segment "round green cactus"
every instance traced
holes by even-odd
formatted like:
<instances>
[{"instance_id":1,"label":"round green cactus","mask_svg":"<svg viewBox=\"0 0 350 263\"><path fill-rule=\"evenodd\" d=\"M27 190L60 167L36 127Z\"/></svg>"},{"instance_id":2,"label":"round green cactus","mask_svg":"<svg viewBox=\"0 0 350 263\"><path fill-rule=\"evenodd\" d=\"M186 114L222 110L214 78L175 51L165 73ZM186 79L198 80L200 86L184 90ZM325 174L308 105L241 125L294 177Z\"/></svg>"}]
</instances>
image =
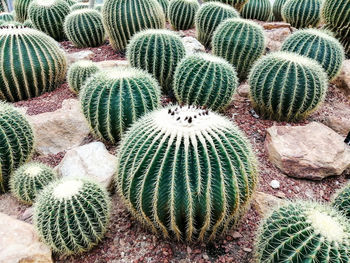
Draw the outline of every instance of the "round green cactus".
<instances>
[{"instance_id":1,"label":"round green cactus","mask_svg":"<svg viewBox=\"0 0 350 263\"><path fill-rule=\"evenodd\" d=\"M323 0L287 0L282 9L281 13L284 21L291 24L291 26L298 28L316 27L319 24L321 16L321 9Z\"/></svg>"},{"instance_id":2,"label":"round green cactus","mask_svg":"<svg viewBox=\"0 0 350 263\"><path fill-rule=\"evenodd\" d=\"M296 53L314 59L320 63L328 75L329 79L334 79L338 74L342 66L345 56L344 51L342 46L329 32L313 29L306 29L297 31L286 39L282 46L281 51L287 51Z\"/></svg>"},{"instance_id":3,"label":"round green cactus","mask_svg":"<svg viewBox=\"0 0 350 263\"><path fill-rule=\"evenodd\" d=\"M0 12L9 12L8 3L7 5L7 0L0 0Z\"/></svg>"},{"instance_id":4,"label":"round green cactus","mask_svg":"<svg viewBox=\"0 0 350 263\"><path fill-rule=\"evenodd\" d=\"M114 143L118 141L129 126L142 115L159 107L160 103L160 88L156 80L148 73L139 69L121 67L111 70L98 72L86 81L80 92L80 99L82 106L83 112L94 134L99 138Z\"/></svg>"},{"instance_id":5,"label":"round green cactus","mask_svg":"<svg viewBox=\"0 0 350 263\"><path fill-rule=\"evenodd\" d=\"M210 2L202 5L196 14L195 18L195 22L196 34L198 40L206 47L210 47L213 34L215 30L222 21L229 18L234 18L239 17L239 13L232 7L228 5L217 2Z\"/></svg>"},{"instance_id":6,"label":"round green cactus","mask_svg":"<svg viewBox=\"0 0 350 263\"><path fill-rule=\"evenodd\" d=\"M67 37L76 47L95 47L99 46L103 44L105 40L105 32L102 21L102 15L97 10L89 9L81 9L83 10L78 10L71 13L66 17L64 25L64 30Z\"/></svg>"},{"instance_id":7,"label":"round green cactus","mask_svg":"<svg viewBox=\"0 0 350 263\"><path fill-rule=\"evenodd\" d=\"M42 189L57 178L56 174L51 167L40 163L33 162L24 165L17 169L13 174L10 179L10 189L12 194L19 200L24 203L31 205Z\"/></svg>"},{"instance_id":8,"label":"round green cactus","mask_svg":"<svg viewBox=\"0 0 350 263\"><path fill-rule=\"evenodd\" d=\"M125 49L129 41L134 34L145 29L152 29L150 28L158 29L165 28L165 15L161 6L156 0L106 0L102 8L103 22L113 48L118 51ZM120 10L124 10L124 12L120 12Z\"/></svg>"},{"instance_id":9,"label":"round green cactus","mask_svg":"<svg viewBox=\"0 0 350 263\"><path fill-rule=\"evenodd\" d=\"M264 263L290 262L288 263L317 262L334 263L349 262L350 223L349 220L332 208L321 204L302 201L295 201L273 211L271 215L265 219L259 230L256 251L258 262Z\"/></svg>"},{"instance_id":10,"label":"round green cactus","mask_svg":"<svg viewBox=\"0 0 350 263\"><path fill-rule=\"evenodd\" d=\"M270 0L249 0L247 4L245 5L241 11L241 14L243 18L250 19L254 19L262 21L266 21L269 19L272 12L272 6L270 2Z\"/></svg>"},{"instance_id":11,"label":"round green cactus","mask_svg":"<svg viewBox=\"0 0 350 263\"><path fill-rule=\"evenodd\" d=\"M69 86L72 91L78 94L87 79L97 72L101 69L93 62L89 60L81 60L74 63L70 66L67 74L67 78Z\"/></svg>"},{"instance_id":12,"label":"round green cactus","mask_svg":"<svg viewBox=\"0 0 350 263\"><path fill-rule=\"evenodd\" d=\"M315 110L324 100L328 87L328 76L320 65L314 60L294 53L286 52L275 52L264 57L257 62L252 69L249 76L250 94L252 104L256 112L265 118L281 121L297 121L305 118Z\"/></svg>"},{"instance_id":13,"label":"round green cactus","mask_svg":"<svg viewBox=\"0 0 350 263\"><path fill-rule=\"evenodd\" d=\"M81 3L76 3L70 6L70 10L71 12L79 10L88 9L89 9L89 3L83 3L79 2Z\"/></svg>"},{"instance_id":14,"label":"round green cactus","mask_svg":"<svg viewBox=\"0 0 350 263\"><path fill-rule=\"evenodd\" d=\"M173 29L178 30L187 30L193 28L195 25L195 17L196 13L200 6L197 0L171 0L170 5L169 3L168 11L167 16L168 14L169 21Z\"/></svg>"},{"instance_id":15,"label":"round green cactus","mask_svg":"<svg viewBox=\"0 0 350 263\"><path fill-rule=\"evenodd\" d=\"M255 22L238 18L234 18L232 19L228 19L221 23L215 31L214 33L212 42L213 54L224 58L232 64L237 71L239 79L243 79L246 78L254 62L261 56L262 56L265 50L265 36L262 27Z\"/></svg>"},{"instance_id":16,"label":"round green cactus","mask_svg":"<svg viewBox=\"0 0 350 263\"><path fill-rule=\"evenodd\" d=\"M102 239L108 227L111 209L110 208L110 199L106 190L96 182L87 179L79 178L72 178L68 177L51 183L41 191L36 200L34 207L34 213L33 217L34 225L42 241L51 247L53 251L66 255L77 254L90 250L94 246Z\"/></svg>"},{"instance_id":17,"label":"round green cactus","mask_svg":"<svg viewBox=\"0 0 350 263\"><path fill-rule=\"evenodd\" d=\"M236 10L241 11L244 6L248 1L249 0L203 0L203 2L219 2L233 6Z\"/></svg>"},{"instance_id":18,"label":"round green cactus","mask_svg":"<svg viewBox=\"0 0 350 263\"><path fill-rule=\"evenodd\" d=\"M10 26L4 27L0 30L0 46L1 50L8 50L0 53L0 66L3 70L0 71L0 99L13 102L38 96L53 89L64 80L67 67L65 53L52 38L37 30L23 27L17 27Z\"/></svg>"},{"instance_id":19,"label":"round green cactus","mask_svg":"<svg viewBox=\"0 0 350 263\"><path fill-rule=\"evenodd\" d=\"M9 184L10 176L14 171L16 169L30 159L31 156L34 149L34 137L32 128L25 116L25 115L11 105L0 101L0 176L0 193L3 193L9 189Z\"/></svg>"},{"instance_id":20,"label":"round green cactus","mask_svg":"<svg viewBox=\"0 0 350 263\"><path fill-rule=\"evenodd\" d=\"M127 57L131 66L143 69L152 74L159 82L165 93L169 93L171 91L174 73L177 65L186 53L185 47L180 37L175 33L169 30L163 30L149 29L135 34L131 40L127 48Z\"/></svg>"},{"instance_id":21,"label":"round green cactus","mask_svg":"<svg viewBox=\"0 0 350 263\"><path fill-rule=\"evenodd\" d=\"M272 10L273 12L274 17L276 21L282 21L283 19L282 14L282 10L283 6L286 2L288 0L275 0L273 4Z\"/></svg>"},{"instance_id":22,"label":"round green cactus","mask_svg":"<svg viewBox=\"0 0 350 263\"><path fill-rule=\"evenodd\" d=\"M30 4L33 0L15 0L14 3L15 18L17 21L22 23L29 18L28 13L28 8Z\"/></svg>"},{"instance_id":23,"label":"round green cactus","mask_svg":"<svg viewBox=\"0 0 350 263\"><path fill-rule=\"evenodd\" d=\"M350 184L348 184L336 193L334 199L332 203L332 205L342 213L349 219L350 219Z\"/></svg>"},{"instance_id":24,"label":"round green cactus","mask_svg":"<svg viewBox=\"0 0 350 263\"><path fill-rule=\"evenodd\" d=\"M35 28L35 27L31 21L30 19L26 19L28 20L24 21L22 25L25 27L30 28Z\"/></svg>"},{"instance_id":25,"label":"round green cactus","mask_svg":"<svg viewBox=\"0 0 350 263\"><path fill-rule=\"evenodd\" d=\"M169 4L169 0L157 0L157 1L161 6L166 17L167 19L167 12Z\"/></svg>"},{"instance_id":26,"label":"round green cactus","mask_svg":"<svg viewBox=\"0 0 350 263\"><path fill-rule=\"evenodd\" d=\"M6 12L2 13L0 13L0 20L9 21L14 21L14 17L13 14Z\"/></svg>"},{"instance_id":27,"label":"round green cactus","mask_svg":"<svg viewBox=\"0 0 350 263\"><path fill-rule=\"evenodd\" d=\"M197 53L183 59L177 68L174 79L174 91L177 101L181 104L188 104L208 107L213 110L222 110L229 104L238 85L238 81L237 74L234 68L225 60L216 56L204 53Z\"/></svg>"}]
</instances>

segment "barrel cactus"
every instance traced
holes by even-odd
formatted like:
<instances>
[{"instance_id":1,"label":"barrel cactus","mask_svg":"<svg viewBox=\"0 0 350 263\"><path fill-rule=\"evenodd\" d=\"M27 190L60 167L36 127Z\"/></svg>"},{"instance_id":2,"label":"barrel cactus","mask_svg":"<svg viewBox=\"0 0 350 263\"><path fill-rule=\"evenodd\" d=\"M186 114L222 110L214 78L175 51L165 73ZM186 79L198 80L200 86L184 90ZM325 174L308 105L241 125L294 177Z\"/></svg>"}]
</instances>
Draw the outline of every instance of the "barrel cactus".
<instances>
[{"instance_id":1,"label":"barrel cactus","mask_svg":"<svg viewBox=\"0 0 350 263\"><path fill-rule=\"evenodd\" d=\"M64 0L70 7L75 4L78 3L74 0Z\"/></svg>"},{"instance_id":2,"label":"barrel cactus","mask_svg":"<svg viewBox=\"0 0 350 263\"><path fill-rule=\"evenodd\" d=\"M239 17L239 13L232 7L228 5L217 2L209 2L202 5L196 14L195 19L196 35L198 40L206 47L210 47L213 34L215 30L220 23L226 19Z\"/></svg>"},{"instance_id":3,"label":"barrel cactus","mask_svg":"<svg viewBox=\"0 0 350 263\"><path fill-rule=\"evenodd\" d=\"M71 12L84 9L89 9L89 3L84 3L78 2L80 3L76 3L70 6L70 10Z\"/></svg>"},{"instance_id":4,"label":"barrel cactus","mask_svg":"<svg viewBox=\"0 0 350 263\"><path fill-rule=\"evenodd\" d=\"M257 62L252 69L249 77L250 91L250 95L255 111L263 117L279 121L296 121L304 119L316 109L324 101L328 86L328 77L322 67L316 61L294 53L286 52L275 52L264 57Z\"/></svg>"},{"instance_id":5,"label":"barrel cactus","mask_svg":"<svg viewBox=\"0 0 350 263\"><path fill-rule=\"evenodd\" d=\"M329 79L335 78L338 74L342 66L342 64L345 58L344 51L342 46L329 32L313 29L307 29L305 30L300 30L296 32L287 38L283 44L281 50L286 51L293 52L316 60L321 64L328 75Z\"/></svg>"},{"instance_id":6,"label":"barrel cactus","mask_svg":"<svg viewBox=\"0 0 350 263\"><path fill-rule=\"evenodd\" d=\"M169 93L172 87L173 77L176 67L182 58L185 56L186 52L185 47L180 37L174 32L167 30L160 30L151 29L140 32L133 36L127 48L127 57L131 66L143 69L152 74L159 82L165 93Z\"/></svg>"},{"instance_id":7,"label":"barrel cactus","mask_svg":"<svg viewBox=\"0 0 350 263\"><path fill-rule=\"evenodd\" d=\"M15 27L10 26L4 27L0 30L0 49L9 51L0 53L0 67L3 69L0 73L0 99L13 102L38 96L53 89L64 80L66 73L66 58L64 52L52 38L37 30L23 27Z\"/></svg>"},{"instance_id":8,"label":"barrel cactus","mask_svg":"<svg viewBox=\"0 0 350 263\"><path fill-rule=\"evenodd\" d=\"M27 161L31 156L34 149L34 137L32 128L25 116L25 115L11 105L4 102L0 102L0 178L0 193L3 193L9 189L10 176L14 171L16 169Z\"/></svg>"},{"instance_id":9,"label":"barrel cactus","mask_svg":"<svg viewBox=\"0 0 350 263\"><path fill-rule=\"evenodd\" d=\"M157 0L157 1L161 6L166 17L167 17L167 12L169 4L169 0Z\"/></svg>"},{"instance_id":10,"label":"barrel cactus","mask_svg":"<svg viewBox=\"0 0 350 263\"><path fill-rule=\"evenodd\" d=\"M53 182L43 189L37 198L34 207L34 213L33 217L34 225L42 241L51 247L53 251L63 254L78 254L87 251L97 244L103 237L108 226L110 215L110 199L106 190L96 182L87 179L79 178L71 178L69 177Z\"/></svg>"},{"instance_id":11,"label":"barrel cactus","mask_svg":"<svg viewBox=\"0 0 350 263\"><path fill-rule=\"evenodd\" d=\"M239 79L245 79L254 62L261 56L262 56L265 50L265 36L262 27L255 22L238 18L231 19L228 19L220 24L214 33L212 42L213 54L224 58L232 64L237 71Z\"/></svg>"},{"instance_id":12,"label":"barrel cactus","mask_svg":"<svg viewBox=\"0 0 350 263\"><path fill-rule=\"evenodd\" d=\"M13 14L6 12L2 13L0 13L0 20L9 21L14 21L14 17Z\"/></svg>"},{"instance_id":13,"label":"barrel cactus","mask_svg":"<svg viewBox=\"0 0 350 263\"><path fill-rule=\"evenodd\" d=\"M294 201L293 203L289 203L273 211L271 215L265 219L259 230L256 251L258 262L263 263L289 262L290 263L313 262L337 263L349 261L350 224L349 220L332 208L321 204L302 201Z\"/></svg>"},{"instance_id":14,"label":"barrel cactus","mask_svg":"<svg viewBox=\"0 0 350 263\"><path fill-rule=\"evenodd\" d=\"M17 21L23 23L26 19L30 18L28 16L28 8L32 0L15 0L14 3L14 10L16 15L15 16L15 17Z\"/></svg>"},{"instance_id":15,"label":"barrel cactus","mask_svg":"<svg viewBox=\"0 0 350 263\"><path fill-rule=\"evenodd\" d=\"M241 11L243 7L248 1L249 0L203 0L203 2L207 2L211 1L210 2L214 1L215 2L219 2L233 6L236 10Z\"/></svg>"},{"instance_id":16,"label":"barrel cactus","mask_svg":"<svg viewBox=\"0 0 350 263\"><path fill-rule=\"evenodd\" d=\"M168 13L167 13L169 20L170 23L173 29L178 30L187 30L193 28L195 24L195 17L196 13L200 6L197 0L171 0L168 9Z\"/></svg>"},{"instance_id":17,"label":"barrel cactus","mask_svg":"<svg viewBox=\"0 0 350 263\"><path fill-rule=\"evenodd\" d=\"M67 74L67 80L70 88L73 92L78 93L79 93L84 84L86 80L94 74L101 70L100 69L94 62L93 62L89 60L81 60L74 63L70 66L68 71Z\"/></svg>"},{"instance_id":18,"label":"barrel cactus","mask_svg":"<svg viewBox=\"0 0 350 263\"><path fill-rule=\"evenodd\" d=\"M128 42L134 34L142 30L151 28L158 29L165 28L165 15L161 6L156 0L106 0L102 8L103 22L113 48L118 51L123 50L126 48ZM120 12L120 10L124 10L124 12Z\"/></svg>"},{"instance_id":19,"label":"barrel cactus","mask_svg":"<svg viewBox=\"0 0 350 263\"><path fill-rule=\"evenodd\" d=\"M243 18L250 19L254 19L262 21L267 21L270 17L272 10L272 6L270 2L270 0L249 0L247 4L245 5L241 11L241 14Z\"/></svg>"},{"instance_id":20,"label":"barrel cactus","mask_svg":"<svg viewBox=\"0 0 350 263\"><path fill-rule=\"evenodd\" d=\"M7 0L0 0L0 12L9 12L8 3L7 5Z\"/></svg>"},{"instance_id":21,"label":"barrel cactus","mask_svg":"<svg viewBox=\"0 0 350 263\"><path fill-rule=\"evenodd\" d=\"M229 104L238 85L238 81L237 74L234 68L225 60L216 56L204 53L197 53L183 59L177 68L174 79L174 91L177 101L181 104L189 104L193 105L204 106L213 110L222 110Z\"/></svg>"},{"instance_id":22,"label":"barrel cactus","mask_svg":"<svg viewBox=\"0 0 350 263\"><path fill-rule=\"evenodd\" d=\"M336 192L332 205L342 213L349 219L350 219L350 184L347 184L346 186L341 189L337 194Z\"/></svg>"},{"instance_id":23,"label":"barrel cactus","mask_svg":"<svg viewBox=\"0 0 350 263\"><path fill-rule=\"evenodd\" d=\"M274 17L276 21L282 21L283 19L282 14L282 10L283 6L286 2L288 0L275 0L273 4L272 10L273 12Z\"/></svg>"},{"instance_id":24,"label":"barrel cactus","mask_svg":"<svg viewBox=\"0 0 350 263\"><path fill-rule=\"evenodd\" d=\"M10 182L10 189L12 194L19 200L24 203L31 205L42 189L57 178L56 174L51 167L50 167L41 163L32 162L34 163L29 163L22 166L15 171L11 177Z\"/></svg>"},{"instance_id":25,"label":"barrel cactus","mask_svg":"<svg viewBox=\"0 0 350 263\"><path fill-rule=\"evenodd\" d=\"M11 26L12 27L22 26L23 24L19 22L15 21L10 21L0 20L0 26L3 27Z\"/></svg>"}]
</instances>

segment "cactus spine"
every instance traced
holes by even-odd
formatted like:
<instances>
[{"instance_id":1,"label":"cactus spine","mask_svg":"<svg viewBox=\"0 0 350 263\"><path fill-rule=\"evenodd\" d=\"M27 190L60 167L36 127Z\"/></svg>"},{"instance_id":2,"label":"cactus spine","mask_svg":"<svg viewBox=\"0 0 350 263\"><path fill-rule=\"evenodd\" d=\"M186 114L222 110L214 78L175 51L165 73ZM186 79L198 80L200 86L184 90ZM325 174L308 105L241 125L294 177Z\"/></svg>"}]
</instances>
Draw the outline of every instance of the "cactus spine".
<instances>
[{"instance_id":1,"label":"cactus spine","mask_svg":"<svg viewBox=\"0 0 350 263\"><path fill-rule=\"evenodd\" d=\"M215 2L219 2L233 6L237 11L241 11L244 6L248 1L249 0L203 0L203 2L207 2L211 1Z\"/></svg>"},{"instance_id":2,"label":"cactus spine","mask_svg":"<svg viewBox=\"0 0 350 263\"><path fill-rule=\"evenodd\" d=\"M8 5L6 0L0 0L0 12L9 12L9 10Z\"/></svg>"},{"instance_id":3,"label":"cactus spine","mask_svg":"<svg viewBox=\"0 0 350 263\"><path fill-rule=\"evenodd\" d=\"M161 6L166 17L167 19L167 12L169 4L169 0L157 0L157 1Z\"/></svg>"},{"instance_id":4,"label":"cactus spine","mask_svg":"<svg viewBox=\"0 0 350 263\"><path fill-rule=\"evenodd\" d=\"M76 93L80 93L79 92L83 86L83 85L87 79L100 70L98 66L93 62L88 60L81 60L72 64L69 69L67 74L67 78L69 86L72 91Z\"/></svg>"},{"instance_id":5,"label":"cactus spine","mask_svg":"<svg viewBox=\"0 0 350 263\"><path fill-rule=\"evenodd\" d=\"M279 121L297 121L305 118L315 110L324 100L328 87L328 77L321 66L316 61L297 54L286 52L275 52L264 57L255 64L250 73L249 79L251 100L255 111L263 117Z\"/></svg>"},{"instance_id":6,"label":"cactus spine","mask_svg":"<svg viewBox=\"0 0 350 263\"><path fill-rule=\"evenodd\" d=\"M272 6L270 2L270 0L249 0L247 4L246 3L241 11L241 13L242 17L248 19L254 19L263 21L267 21L269 18L271 14L272 10Z\"/></svg>"},{"instance_id":7,"label":"cactus spine","mask_svg":"<svg viewBox=\"0 0 350 263\"><path fill-rule=\"evenodd\" d=\"M350 184L348 184L340 190L335 196L332 205L342 213L349 219L350 219Z\"/></svg>"},{"instance_id":8,"label":"cactus spine","mask_svg":"<svg viewBox=\"0 0 350 263\"><path fill-rule=\"evenodd\" d=\"M283 5L285 4L287 0L275 0L273 4L273 9L272 9L274 17L276 20L277 21L283 21L282 12Z\"/></svg>"},{"instance_id":9,"label":"cactus spine","mask_svg":"<svg viewBox=\"0 0 350 263\"><path fill-rule=\"evenodd\" d=\"M237 71L239 79L243 79L246 78L250 69L255 61L261 56L262 56L265 50L265 36L262 27L256 23L251 21L238 18L234 18L232 19L228 19L221 23L215 31L214 33L212 42L213 54L224 58L232 64Z\"/></svg>"},{"instance_id":10,"label":"cactus spine","mask_svg":"<svg viewBox=\"0 0 350 263\"><path fill-rule=\"evenodd\" d=\"M14 17L13 14L9 13L0 13L0 20L7 21L14 21Z\"/></svg>"},{"instance_id":11,"label":"cactus spine","mask_svg":"<svg viewBox=\"0 0 350 263\"><path fill-rule=\"evenodd\" d=\"M30 18L28 16L28 8L32 0L15 0L14 3L14 5L15 17L17 21L23 23L26 19Z\"/></svg>"},{"instance_id":12,"label":"cactus spine","mask_svg":"<svg viewBox=\"0 0 350 263\"><path fill-rule=\"evenodd\" d=\"M193 28L195 24L195 17L196 13L200 6L197 0L171 0L170 5L169 3L168 11L167 16L168 14L169 21L173 29L178 30L187 30Z\"/></svg>"}]
</instances>

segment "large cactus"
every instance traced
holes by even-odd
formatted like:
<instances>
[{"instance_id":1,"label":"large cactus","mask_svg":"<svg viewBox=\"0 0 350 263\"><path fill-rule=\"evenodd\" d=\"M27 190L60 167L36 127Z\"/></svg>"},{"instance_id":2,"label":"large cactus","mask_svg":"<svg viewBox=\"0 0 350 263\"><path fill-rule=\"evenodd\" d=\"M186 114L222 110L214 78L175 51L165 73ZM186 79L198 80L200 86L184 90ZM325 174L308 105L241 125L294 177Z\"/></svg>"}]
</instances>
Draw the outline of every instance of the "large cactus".
<instances>
[{"instance_id":1,"label":"large cactus","mask_svg":"<svg viewBox=\"0 0 350 263\"><path fill-rule=\"evenodd\" d=\"M86 80L94 74L98 72L100 69L95 63L89 60L81 60L72 64L69 68L67 75L67 79L70 89L74 92L78 94Z\"/></svg>"},{"instance_id":2,"label":"large cactus","mask_svg":"<svg viewBox=\"0 0 350 263\"><path fill-rule=\"evenodd\" d=\"M64 52L52 38L37 30L28 28L8 26L0 30L0 49L7 52L0 52L0 66L2 69L0 73L0 99L13 102L39 96L45 92L53 90L56 86L62 82L65 77L66 71L66 58Z\"/></svg>"},{"instance_id":3,"label":"large cactus","mask_svg":"<svg viewBox=\"0 0 350 263\"><path fill-rule=\"evenodd\" d=\"M118 51L125 49L130 38L136 33L142 30L152 28L159 29L165 27L165 15L159 3L155 0L106 0L102 8L103 22L113 48ZM124 12L120 12L120 10L124 10Z\"/></svg>"},{"instance_id":4,"label":"large cactus","mask_svg":"<svg viewBox=\"0 0 350 263\"><path fill-rule=\"evenodd\" d=\"M254 19L263 21L267 21L269 18L271 14L272 10L272 6L270 2L270 0L249 0L247 4L246 3L241 11L241 13L242 17L248 19Z\"/></svg>"},{"instance_id":5,"label":"large cactus","mask_svg":"<svg viewBox=\"0 0 350 263\"><path fill-rule=\"evenodd\" d=\"M11 105L0 101L0 173L0 193L6 192L9 188L10 175L21 165L25 163L31 156L34 149L34 139L33 130L26 118L22 113Z\"/></svg>"},{"instance_id":6,"label":"large cactus","mask_svg":"<svg viewBox=\"0 0 350 263\"><path fill-rule=\"evenodd\" d=\"M195 17L196 13L200 6L197 0L171 0L168 8L168 12L167 15L169 19L169 21L173 29L178 30L187 30L193 28L195 24Z\"/></svg>"},{"instance_id":7,"label":"large cactus","mask_svg":"<svg viewBox=\"0 0 350 263\"><path fill-rule=\"evenodd\" d=\"M274 17L276 21L282 21L283 19L282 15L282 11L283 5L288 1L286 0L275 0L273 4L273 9L272 9Z\"/></svg>"},{"instance_id":8,"label":"large cactus","mask_svg":"<svg viewBox=\"0 0 350 263\"><path fill-rule=\"evenodd\" d=\"M250 89L250 95L255 111L263 117L279 121L297 121L305 118L316 109L324 101L328 86L328 77L321 66L316 61L294 53L284 52L276 52L268 55L259 60L251 70L249 79Z\"/></svg>"},{"instance_id":9,"label":"large cactus","mask_svg":"<svg viewBox=\"0 0 350 263\"><path fill-rule=\"evenodd\" d=\"M333 202L333 206L340 211L350 220L350 184L346 184L339 192L335 194Z\"/></svg>"},{"instance_id":10,"label":"large cactus","mask_svg":"<svg viewBox=\"0 0 350 263\"><path fill-rule=\"evenodd\" d=\"M30 18L28 16L28 8L32 0L14 0L14 5L15 17L17 21L23 23L26 19Z\"/></svg>"},{"instance_id":11,"label":"large cactus","mask_svg":"<svg viewBox=\"0 0 350 263\"><path fill-rule=\"evenodd\" d=\"M241 11L243 7L248 1L249 0L203 0L203 2L207 2L212 1L219 2L233 6L236 10Z\"/></svg>"}]
</instances>

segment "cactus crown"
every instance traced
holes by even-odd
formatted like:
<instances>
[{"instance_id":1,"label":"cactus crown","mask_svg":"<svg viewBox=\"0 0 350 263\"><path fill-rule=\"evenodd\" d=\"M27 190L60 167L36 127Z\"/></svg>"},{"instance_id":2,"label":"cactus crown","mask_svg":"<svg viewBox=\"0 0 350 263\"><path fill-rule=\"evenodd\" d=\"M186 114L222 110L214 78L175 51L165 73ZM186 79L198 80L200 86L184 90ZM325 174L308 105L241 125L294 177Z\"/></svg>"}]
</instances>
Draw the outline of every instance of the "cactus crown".
<instances>
[{"instance_id":1,"label":"cactus crown","mask_svg":"<svg viewBox=\"0 0 350 263\"><path fill-rule=\"evenodd\" d=\"M71 200L80 193L80 192L83 188L83 182L78 180L74 180L72 181L65 181L61 183L54 189L53 193L53 197L61 201L66 199L67 200Z\"/></svg>"}]
</instances>

